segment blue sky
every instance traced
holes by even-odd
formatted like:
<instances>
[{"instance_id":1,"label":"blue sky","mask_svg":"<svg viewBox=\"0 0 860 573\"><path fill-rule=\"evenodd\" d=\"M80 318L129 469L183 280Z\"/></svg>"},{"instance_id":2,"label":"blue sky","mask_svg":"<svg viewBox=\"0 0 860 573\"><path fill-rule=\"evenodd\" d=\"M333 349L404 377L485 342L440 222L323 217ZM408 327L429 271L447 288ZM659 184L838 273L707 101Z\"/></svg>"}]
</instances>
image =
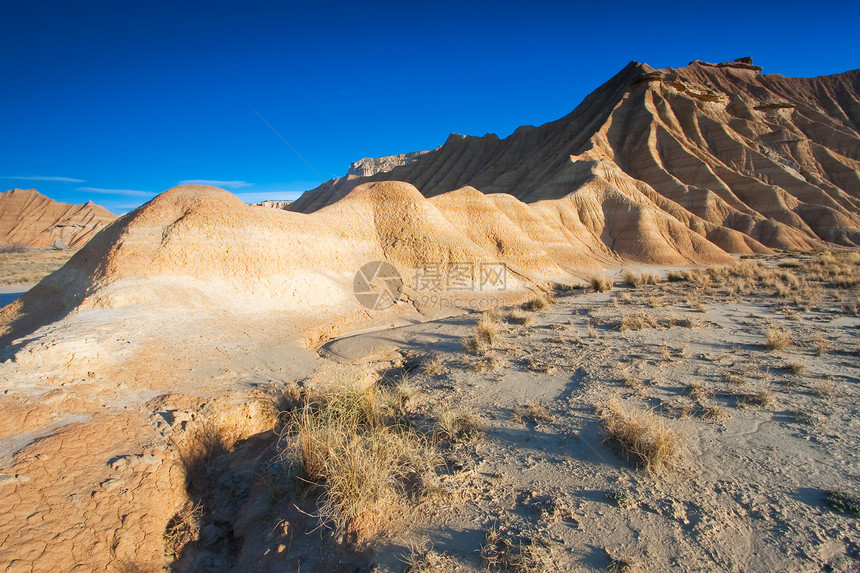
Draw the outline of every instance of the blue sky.
<instances>
[{"instance_id":1,"label":"blue sky","mask_svg":"<svg viewBox=\"0 0 860 573\"><path fill-rule=\"evenodd\" d=\"M567 114L588 94L633 59L658 67L680 67L695 59L723 61L749 55L768 72L797 77L830 74L860 67L856 34L860 3L825 3L761 2L684 3L564 2L495 2L417 3L407 2L317 3L130 0L88 1L0 0L0 189L35 188L56 200L78 203L92 199L119 214L134 208L158 193L184 181L212 181L249 202L266 198L291 198L329 178L344 175L349 163L361 158L435 148L451 133L508 135L520 124L542 124Z\"/></svg>"}]
</instances>

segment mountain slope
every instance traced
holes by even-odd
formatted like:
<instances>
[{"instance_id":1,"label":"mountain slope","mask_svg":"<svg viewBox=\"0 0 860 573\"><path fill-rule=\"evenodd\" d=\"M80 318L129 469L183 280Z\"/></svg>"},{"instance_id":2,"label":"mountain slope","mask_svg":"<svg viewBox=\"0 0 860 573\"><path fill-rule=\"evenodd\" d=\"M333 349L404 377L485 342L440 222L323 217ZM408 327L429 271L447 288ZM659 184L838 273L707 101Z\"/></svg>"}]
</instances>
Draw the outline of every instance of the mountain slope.
<instances>
[{"instance_id":1,"label":"mountain slope","mask_svg":"<svg viewBox=\"0 0 860 573\"><path fill-rule=\"evenodd\" d=\"M105 208L90 202L80 205L71 205L56 202L32 189L28 190L15 189L0 194L0 243L15 243L38 247L50 246L57 241L65 245L76 247L84 245L100 230L117 218Z\"/></svg>"},{"instance_id":2,"label":"mountain slope","mask_svg":"<svg viewBox=\"0 0 860 573\"><path fill-rule=\"evenodd\" d=\"M823 247L826 242L855 247L860 240L860 70L813 78L793 78L761 74L759 68L746 61L719 64L695 62L684 68L656 70L634 61L590 95L568 116L538 127L521 127L507 138L450 136L444 145L410 163L367 177L346 176L304 193L289 209L308 213L339 200L353 188L368 181L401 180L414 184L427 198L470 185L484 193L507 193L526 203L579 195L578 203L605 198L592 195L595 186L638 203L645 202L723 250L736 253L765 252L771 248L809 250ZM608 209L609 223L615 227L629 225L626 212ZM632 231L626 231L626 243L633 246ZM635 250L622 253L639 259Z\"/></svg>"}]
</instances>

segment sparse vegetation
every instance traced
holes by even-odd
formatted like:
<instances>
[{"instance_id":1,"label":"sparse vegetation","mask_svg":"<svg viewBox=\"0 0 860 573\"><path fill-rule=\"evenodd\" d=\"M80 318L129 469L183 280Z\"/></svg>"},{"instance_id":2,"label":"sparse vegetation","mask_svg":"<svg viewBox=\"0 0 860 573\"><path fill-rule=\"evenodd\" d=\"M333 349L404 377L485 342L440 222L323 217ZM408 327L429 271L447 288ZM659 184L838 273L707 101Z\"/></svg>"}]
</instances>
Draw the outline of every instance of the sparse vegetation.
<instances>
[{"instance_id":1,"label":"sparse vegetation","mask_svg":"<svg viewBox=\"0 0 860 573\"><path fill-rule=\"evenodd\" d=\"M17 246L10 250L0 253L0 285L10 285L35 283L64 265L76 251L72 249L64 250L38 250L27 247L22 251Z\"/></svg>"},{"instance_id":2,"label":"sparse vegetation","mask_svg":"<svg viewBox=\"0 0 860 573\"><path fill-rule=\"evenodd\" d=\"M667 419L651 411L638 411L624 407L617 399L613 399L597 409L597 414L608 433L608 438L619 443L628 454L636 458L637 462L653 475L659 475L678 462L684 449L684 439L682 433L670 425Z\"/></svg>"},{"instance_id":3,"label":"sparse vegetation","mask_svg":"<svg viewBox=\"0 0 860 573\"><path fill-rule=\"evenodd\" d=\"M512 310L503 315L503 320L509 323L514 324L519 324L527 326L532 323L532 317L529 315L519 310Z\"/></svg>"},{"instance_id":4,"label":"sparse vegetation","mask_svg":"<svg viewBox=\"0 0 860 573\"><path fill-rule=\"evenodd\" d=\"M536 425L551 422L553 418L547 408L541 404L529 403L523 407L515 406L513 410L513 419L520 423L529 422Z\"/></svg>"},{"instance_id":5,"label":"sparse vegetation","mask_svg":"<svg viewBox=\"0 0 860 573\"><path fill-rule=\"evenodd\" d=\"M611 290L613 286L612 281L607 278L603 277L591 277L590 282L591 286L594 292L607 292Z\"/></svg>"},{"instance_id":6,"label":"sparse vegetation","mask_svg":"<svg viewBox=\"0 0 860 573\"><path fill-rule=\"evenodd\" d=\"M659 322L656 317L644 311L639 310L631 314L623 313L619 322L618 328L622 333L630 330L638 331L649 328L656 328L659 326Z\"/></svg>"},{"instance_id":7,"label":"sparse vegetation","mask_svg":"<svg viewBox=\"0 0 860 573\"><path fill-rule=\"evenodd\" d=\"M411 489L421 489L427 477L432 476L437 456L426 440L394 418L386 417L381 393L376 384L346 380L321 393L307 397L304 404L291 414L281 437L288 445L285 455L296 464L300 479L322 491L319 509L320 519L340 532L359 537L375 532L382 524L390 509L398 504Z\"/></svg>"},{"instance_id":8,"label":"sparse vegetation","mask_svg":"<svg viewBox=\"0 0 860 573\"><path fill-rule=\"evenodd\" d=\"M824 503L830 508L843 513L857 517L860 517L860 495L855 494L841 489L835 489L827 492L824 499Z\"/></svg>"},{"instance_id":9,"label":"sparse vegetation","mask_svg":"<svg viewBox=\"0 0 860 573\"><path fill-rule=\"evenodd\" d=\"M166 554L173 558L178 557L183 547L190 543L197 541L199 537L200 525L200 520L204 511L200 504L189 501L168 521L163 537L164 537L165 549Z\"/></svg>"},{"instance_id":10,"label":"sparse vegetation","mask_svg":"<svg viewBox=\"0 0 860 573\"><path fill-rule=\"evenodd\" d=\"M541 311L547 309L553 301L549 295L545 293L535 293L530 300L523 303L522 308L527 311Z\"/></svg>"},{"instance_id":11,"label":"sparse vegetation","mask_svg":"<svg viewBox=\"0 0 860 573\"><path fill-rule=\"evenodd\" d=\"M522 532L509 527L505 528L493 526L486 532L485 541L481 548L481 555L488 569L492 571L508 571L524 573L541 573L555 570L551 558L551 544L537 532L529 530Z\"/></svg>"},{"instance_id":12,"label":"sparse vegetation","mask_svg":"<svg viewBox=\"0 0 860 573\"><path fill-rule=\"evenodd\" d=\"M635 573L640 570L638 564L634 558L630 556L619 557L610 555L609 554L610 564L608 570L611 573Z\"/></svg>"},{"instance_id":13,"label":"sparse vegetation","mask_svg":"<svg viewBox=\"0 0 860 573\"><path fill-rule=\"evenodd\" d=\"M774 403L773 393L770 390L764 389L753 393L743 395L741 403L745 405L766 408L772 407Z\"/></svg>"},{"instance_id":14,"label":"sparse vegetation","mask_svg":"<svg viewBox=\"0 0 860 573\"><path fill-rule=\"evenodd\" d=\"M444 439L451 443L469 441L476 438L481 432L481 426L475 417L469 412L440 409L436 411L437 430L439 435Z\"/></svg>"},{"instance_id":15,"label":"sparse vegetation","mask_svg":"<svg viewBox=\"0 0 860 573\"><path fill-rule=\"evenodd\" d=\"M431 378L440 376L445 373L446 370L444 360L440 357L434 357L428 359L421 363L421 371L423 375Z\"/></svg>"},{"instance_id":16,"label":"sparse vegetation","mask_svg":"<svg viewBox=\"0 0 860 573\"><path fill-rule=\"evenodd\" d=\"M772 351L778 351L787 348L792 342L790 334L786 331L782 329L774 327L768 329L767 333L766 348Z\"/></svg>"},{"instance_id":17,"label":"sparse vegetation","mask_svg":"<svg viewBox=\"0 0 860 573\"><path fill-rule=\"evenodd\" d=\"M655 285L659 283L660 279L659 275L653 274L638 274L628 270L624 273L623 280L630 288L637 288L646 285Z\"/></svg>"},{"instance_id":18,"label":"sparse vegetation","mask_svg":"<svg viewBox=\"0 0 860 573\"><path fill-rule=\"evenodd\" d=\"M634 497L626 490L613 490L606 496L611 500L617 504L621 509L631 509L637 505Z\"/></svg>"}]
</instances>

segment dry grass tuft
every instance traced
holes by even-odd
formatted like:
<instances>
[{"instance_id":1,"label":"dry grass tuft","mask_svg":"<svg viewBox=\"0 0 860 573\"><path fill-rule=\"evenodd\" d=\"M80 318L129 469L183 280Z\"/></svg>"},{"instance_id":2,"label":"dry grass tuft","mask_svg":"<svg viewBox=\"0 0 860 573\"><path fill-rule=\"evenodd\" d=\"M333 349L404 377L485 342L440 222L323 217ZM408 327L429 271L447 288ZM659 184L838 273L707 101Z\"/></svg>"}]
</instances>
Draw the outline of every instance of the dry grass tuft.
<instances>
[{"instance_id":1,"label":"dry grass tuft","mask_svg":"<svg viewBox=\"0 0 860 573\"><path fill-rule=\"evenodd\" d=\"M772 407L774 403L774 398L773 393L769 390L765 389L754 393L744 395L742 399L742 404L752 406L766 408Z\"/></svg>"},{"instance_id":2,"label":"dry grass tuft","mask_svg":"<svg viewBox=\"0 0 860 573\"><path fill-rule=\"evenodd\" d=\"M183 547L198 540L200 527L200 521L203 514L203 510L202 506L189 500L167 523L163 536L166 554L173 558L177 558Z\"/></svg>"},{"instance_id":3,"label":"dry grass tuft","mask_svg":"<svg viewBox=\"0 0 860 573\"><path fill-rule=\"evenodd\" d=\"M520 423L524 423L529 422L536 425L543 423L548 423L552 421L553 417L545 406L533 403L530 403L523 407L515 406L512 413L514 420Z\"/></svg>"},{"instance_id":4,"label":"dry grass tuft","mask_svg":"<svg viewBox=\"0 0 860 573\"><path fill-rule=\"evenodd\" d=\"M519 324L527 326L532 323L532 316L525 313L519 310L512 310L503 315L502 319L507 322L513 324Z\"/></svg>"},{"instance_id":5,"label":"dry grass tuft","mask_svg":"<svg viewBox=\"0 0 860 573\"><path fill-rule=\"evenodd\" d=\"M836 395L836 384L830 379L815 382L811 388L811 393L816 396L822 398L830 398Z\"/></svg>"},{"instance_id":6,"label":"dry grass tuft","mask_svg":"<svg viewBox=\"0 0 860 573\"><path fill-rule=\"evenodd\" d=\"M778 351L787 348L793 342L789 333L782 329L776 327L772 327L768 329L766 342L765 346L772 351Z\"/></svg>"},{"instance_id":7,"label":"dry grass tuft","mask_svg":"<svg viewBox=\"0 0 860 573\"><path fill-rule=\"evenodd\" d=\"M806 371L807 367L805 362L798 360L794 361L786 364L785 368L789 371L794 374L800 374Z\"/></svg>"},{"instance_id":8,"label":"dry grass tuft","mask_svg":"<svg viewBox=\"0 0 860 573\"><path fill-rule=\"evenodd\" d=\"M633 557L629 556L621 557L609 555L610 559L610 564L607 570L611 573L635 573L640 571L639 565Z\"/></svg>"},{"instance_id":9,"label":"dry grass tuft","mask_svg":"<svg viewBox=\"0 0 860 573\"><path fill-rule=\"evenodd\" d=\"M684 449L684 439L682 433L670 425L668 420L652 411L638 411L624 407L618 400L613 399L597 409L597 414L609 434L609 438L619 443L627 453L635 457L638 463L653 475L660 475L677 463Z\"/></svg>"},{"instance_id":10,"label":"dry grass tuft","mask_svg":"<svg viewBox=\"0 0 860 573\"><path fill-rule=\"evenodd\" d=\"M660 283L660 277L656 274L638 274L628 270L623 274L623 279L626 284L632 288L637 288L646 285L655 285Z\"/></svg>"},{"instance_id":11,"label":"dry grass tuft","mask_svg":"<svg viewBox=\"0 0 860 573\"><path fill-rule=\"evenodd\" d=\"M445 373L446 369L444 360L440 357L433 357L421 363L421 372L423 375L431 378L440 376Z\"/></svg>"},{"instance_id":12,"label":"dry grass tuft","mask_svg":"<svg viewBox=\"0 0 860 573\"><path fill-rule=\"evenodd\" d=\"M640 310L632 314L624 313L619 321L618 328L621 332L625 332L629 330L638 331L650 328L656 328L659 326L659 322L656 317L644 311Z\"/></svg>"},{"instance_id":13,"label":"dry grass tuft","mask_svg":"<svg viewBox=\"0 0 860 573\"><path fill-rule=\"evenodd\" d=\"M820 356L827 354L831 347L831 342L829 338L824 335L820 333L816 333L813 337L810 343L815 350L817 355Z\"/></svg>"},{"instance_id":14,"label":"dry grass tuft","mask_svg":"<svg viewBox=\"0 0 860 573\"><path fill-rule=\"evenodd\" d=\"M590 284L594 292L606 292L610 291L613 287L612 281L610 279L603 277L592 277L590 280Z\"/></svg>"},{"instance_id":15,"label":"dry grass tuft","mask_svg":"<svg viewBox=\"0 0 860 573\"><path fill-rule=\"evenodd\" d=\"M553 301L551 295L544 293L537 293L533 295L531 299L522 304L522 308L527 311L540 311L548 309Z\"/></svg>"},{"instance_id":16,"label":"dry grass tuft","mask_svg":"<svg viewBox=\"0 0 860 573\"><path fill-rule=\"evenodd\" d=\"M493 525L485 534L485 542L482 546L480 553L488 570L495 571L509 571L519 573L548 573L557 569L552 561L551 546L538 532L530 530L523 532L517 532L510 528L503 529Z\"/></svg>"},{"instance_id":17,"label":"dry grass tuft","mask_svg":"<svg viewBox=\"0 0 860 573\"><path fill-rule=\"evenodd\" d=\"M439 553L434 550L432 545L429 541L425 541L422 545L410 544L409 553L405 555L400 555L400 561L406 564L405 573L423 573L442 572L449 563L447 557L444 553Z\"/></svg>"},{"instance_id":18,"label":"dry grass tuft","mask_svg":"<svg viewBox=\"0 0 860 573\"><path fill-rule=\"evenodd\" d=\"M548 362L541 361L536 359L530 356L526 361L527 368L534 372L538 372L550 374L556 371L556 366Z\"/></svg>"},{"instance_id":19,"label":"dry grass tuft","mask_svg":"<svg viewBox=\"0 0 860 573\"><path fill-rule=\"evenodd\" d=\"M325 393L309 396L303 406L291 413L281 438L289 445L283 456L296 464L302 480L322 490L319 508L319 517L323 523L330 524L339 532L358 540L374 533L382 526L392 508L396 507L406 495L422 488L427 477L434 474L437 455L424 439L398 421L385 415L384 396L375 384L346 380L328 389Z\"/></svg>"},{"instance_id":20,"label":"dry grass tuft","mask_svg":"<svg viewBox=\"0 0 860 573\"><path fill-rule=\"evenodd\" d=\"M436 419L437 433L439 436L451 443L470 441L478 437L482 433L482 428L475 416L468 412L440 409L435 414Z\"/></svg>"}]
</instances>

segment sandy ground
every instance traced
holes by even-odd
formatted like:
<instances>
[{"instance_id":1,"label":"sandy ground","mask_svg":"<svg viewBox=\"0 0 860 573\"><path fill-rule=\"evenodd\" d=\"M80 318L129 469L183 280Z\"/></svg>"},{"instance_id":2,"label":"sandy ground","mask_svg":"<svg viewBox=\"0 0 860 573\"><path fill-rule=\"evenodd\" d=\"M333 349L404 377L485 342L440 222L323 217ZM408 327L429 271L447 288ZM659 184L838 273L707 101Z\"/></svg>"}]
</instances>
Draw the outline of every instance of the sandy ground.
<instances>
[{"instance_id":1,"label":"sandy ground","mask_svg":"<svg viewBox=\"0 0 860 573\"><path fill-rule=\"evenodd\" d=\"M860 557L860 527L856 517L835 511L822 501L828 490L860 491L858 327L855 290L825 288L811 301L764 292L733 294L724 288L665 282L634 289L618 285L610 293L562 292L546 310L523 313L529 324L501 317L489 369L464 349L463 339L474 333L478 315L462 315L346 336L309 352L289 341L289 330L265 316L238 318L197 316L182 332L163 328L152 309L96 311L45 327L15 360L2 365L0 448L0 500L10 518L0 523L0 560L7 571L228 571L481 571L506 552L520 571L603 571L626 562L641 571L855 571ZM379 372L384 380L406 375L417 388L408 408L417 419L431 418L441 409L469 414L482 428L477 437L439 445L441 490L398 507L381 533L358 546L343 545L317 518L313 489L297 496L273 468L284 443L270 429L277 419L273 400L284 387L349 375L350 371ZM631 407L654 410L685 434L685 454L663 475L655 476L637 467L605 433L595 409L614 396ZM231 434L226 447L190 461L187 446L192 436L223 435L227 427ZM765 347L769 328L789 331L792 343L777 351ZM196 515L192 537L174 535L177 516ZM641 331L624 321L640 314ZM421 365L434 361L441 366L431 373Z\"/></svg>"}]
</instances>

